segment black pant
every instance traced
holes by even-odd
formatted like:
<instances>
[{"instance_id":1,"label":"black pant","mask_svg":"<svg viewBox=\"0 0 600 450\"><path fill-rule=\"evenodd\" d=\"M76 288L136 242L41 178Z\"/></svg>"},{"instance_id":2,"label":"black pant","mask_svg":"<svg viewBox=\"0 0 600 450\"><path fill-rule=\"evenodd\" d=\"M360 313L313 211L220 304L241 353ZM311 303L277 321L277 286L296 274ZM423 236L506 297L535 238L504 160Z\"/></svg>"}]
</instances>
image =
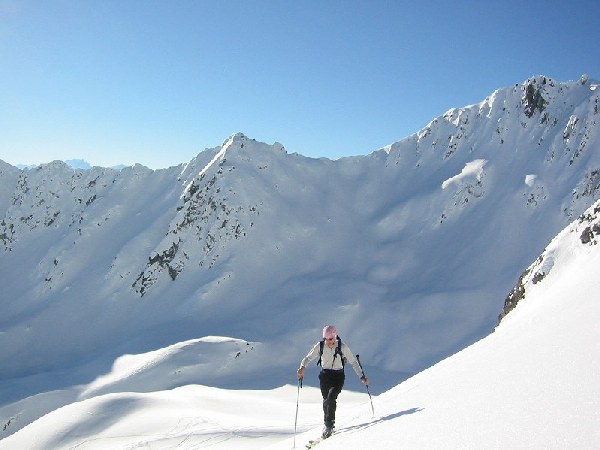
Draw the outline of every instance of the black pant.
<instances>
[{"instance_id":1,"label":"black pant","mask_svg":"<svg viewBox=\"0 0 600 450\"><path fill-rule=\"evenodd\" d=\"M328 427L333 427L335 420L335 415L337 403L336 400L343 387L345 379L345 375L343 370L328 370L326 369L321 371L319 375L320 387L323 399L324 424Z\"/></svg>"}]
</instances>

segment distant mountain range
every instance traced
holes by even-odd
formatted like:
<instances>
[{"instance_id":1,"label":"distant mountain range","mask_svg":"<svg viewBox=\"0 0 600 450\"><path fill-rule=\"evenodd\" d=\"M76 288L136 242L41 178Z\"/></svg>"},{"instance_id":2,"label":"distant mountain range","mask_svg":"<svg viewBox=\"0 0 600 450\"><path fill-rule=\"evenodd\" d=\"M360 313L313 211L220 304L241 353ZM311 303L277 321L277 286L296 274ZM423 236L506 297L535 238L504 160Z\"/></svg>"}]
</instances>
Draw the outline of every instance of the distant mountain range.
<instances>
[{"instance_id":1,"label":"distant mountain range","mask_svg":"<svg viewBox=\"0 0 600 450\"><path fill-rule=\"evenodd\" d=\"M89 162L88 162L83 159L72 159L70 160L66 160L63 162L73 169L85 169L83 170L91 169L92 167ZM16 167L20 169L32 169L38 167L38 165L32 165L18 164ZM120 170L128 166L125 165L117 165L111 167L118 170Z\"/></svg>"}]
</instances>

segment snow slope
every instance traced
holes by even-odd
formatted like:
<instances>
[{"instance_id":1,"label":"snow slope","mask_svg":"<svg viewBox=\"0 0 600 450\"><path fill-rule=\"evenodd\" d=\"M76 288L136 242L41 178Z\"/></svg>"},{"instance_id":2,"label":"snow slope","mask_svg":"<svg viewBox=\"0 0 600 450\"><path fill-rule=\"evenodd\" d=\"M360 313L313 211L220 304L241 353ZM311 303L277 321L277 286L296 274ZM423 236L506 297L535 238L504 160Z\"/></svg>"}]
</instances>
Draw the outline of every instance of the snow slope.
<instances>
[{"instance_id":1,"label":"snow slope","mask_svg":"<svg viewBox=\"0 0 600 450\"><path fill-rule=\"evenodd\" d=\"M544 279L534 284L532 276L527 282L525 298L506 317L493 334L378 397L376 401L377 420L371 421L361 418L347 424L335 438L320 445L320 449L372 448L374 442L378 449L414 448L425 449L539 448L554 449L574 448L595 449L600 442L600 385L597 381L600 370L600 328L597 324L600 313L600 278L597 271L600 266L600 201L588 213L593 219L574 223L553 240L533 269L550 260ZM596 227L593 244L582 244L581 235L591 225Z\"/></svg>"},{"instance_id":2,"label":"snow slope","mask_svg":"<svg viewBox=\"0 0 600 450\"><path fill-rule=\"evenodd\" d=\"M277 388L293 382L293 369L326 323L336 323L343 337L359 355L375 381L373 392L377 394L490 333L505 299L524 268L538 256L549 240L600 197L600 165L597 82L587 79L562 83L540 76L498 91L476 105L450 110L414 135L369 155L332 161L287 153L281 144L266 145L236 133L218 147L204 151L187 164L155 172L139 165L121 170L98 168L75 170L60 161L24 171L0 162L0 426L0 436L9 436L46 413L90 395L130 392L144 393L194 384L239 389ZM229 343L205 343L205 336L231 336ZM206 351L213 360L212 369L196 359ZM248 343L254 348L240 359L234 356ZM136 383L131 374L143 376L157 384ZM350 377L347 387L361 391L363 387Z\"/></svg>"},{"instance_id":3,"label":"snow slope","mask_svg":"<svg viewBox=\"0 0 600 450\"><path fill-rule=\"evenodd\" d=\"M594 449L600 441L600 432L597 426L600 407L600 386L597 382L600 365L600 328L596 325L600 312L600 279L597 275L600 262L600 201L559 234L526 272L532 276L523 278L524 296L491 335L373 399L376 417L372 417L367 394L344 391L340 397L337 434L317 445L319 449L411 448L428 449L536 448L559 449L567 448ZM163 449L246 449L259 448L278 449L301 448L320 433L320 396L316 388L287 386L267 391L238 391L190 385L181 388L144 393L125 392L101 395L70 404L47 415L13 435L0 441L0 449L129 449L140 448ZM134 376L135 367L156 365L181 348L198 343L241 344L232 340L211 338L135 358L136 364L127 364L125 370L117 363L111 375L99 381L101 385ZM299 400L298 429L294 434L295 402ZM542 266L546 270L543 277L535 277ZM140 387L147 385L139 377Z\"/></svg>"}]
</instances>

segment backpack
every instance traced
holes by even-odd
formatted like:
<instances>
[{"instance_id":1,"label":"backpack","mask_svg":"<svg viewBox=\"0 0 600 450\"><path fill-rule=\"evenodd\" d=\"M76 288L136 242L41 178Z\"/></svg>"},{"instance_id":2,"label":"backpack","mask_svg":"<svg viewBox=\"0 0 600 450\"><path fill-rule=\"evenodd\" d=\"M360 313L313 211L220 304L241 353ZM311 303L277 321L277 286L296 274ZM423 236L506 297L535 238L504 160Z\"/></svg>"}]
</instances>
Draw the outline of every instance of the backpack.
<instances>
[{"instance_id":1,"label":"backpack","mask_svg":"<svg viewBox=\"0 0 600 450\"><path fill-rule=\"evenodd\" d=\"M336 349L334 355L334 360L335 362L335 358L339 355L341 359L342 364L342 368L344 368L345 362L346 362L341 350L342 343L341 339L338 335L336 338L337 340L337 344ZM325 339L324 339L320 341L319 346L319 358L317 363L317 367L322 365L322 357L325 341Z\"/></svg>"}]
</instances>

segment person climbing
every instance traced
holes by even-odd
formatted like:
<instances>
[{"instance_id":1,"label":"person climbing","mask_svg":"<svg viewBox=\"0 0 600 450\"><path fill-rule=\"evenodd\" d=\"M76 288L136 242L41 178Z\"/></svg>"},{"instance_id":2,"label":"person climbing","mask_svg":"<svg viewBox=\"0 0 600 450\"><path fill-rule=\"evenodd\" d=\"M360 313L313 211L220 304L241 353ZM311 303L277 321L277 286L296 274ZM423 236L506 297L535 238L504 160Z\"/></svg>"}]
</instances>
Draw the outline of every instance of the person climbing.
<instances>
[{"instance_id":1,"label":"person climbing","mask_svg":"<svg viewBox=\"0 0 600 450\"><path fill-rule=\"evenodd\" d=\"M321 370L319 374L320 389L323 399L324 427L322 437L327 438L333 433L337 403L337 398L343 387L345 379L344 364L348 361L364 385L369 385L369 380L364 374L358 361L347 345L338 337L336 326L328 325L323 328L323 340L316 343L302 360L297 371L297 380L303 380L305 369L309 363L319 357L317 364L321 366Z\"/></svg>"}]
</instances>

